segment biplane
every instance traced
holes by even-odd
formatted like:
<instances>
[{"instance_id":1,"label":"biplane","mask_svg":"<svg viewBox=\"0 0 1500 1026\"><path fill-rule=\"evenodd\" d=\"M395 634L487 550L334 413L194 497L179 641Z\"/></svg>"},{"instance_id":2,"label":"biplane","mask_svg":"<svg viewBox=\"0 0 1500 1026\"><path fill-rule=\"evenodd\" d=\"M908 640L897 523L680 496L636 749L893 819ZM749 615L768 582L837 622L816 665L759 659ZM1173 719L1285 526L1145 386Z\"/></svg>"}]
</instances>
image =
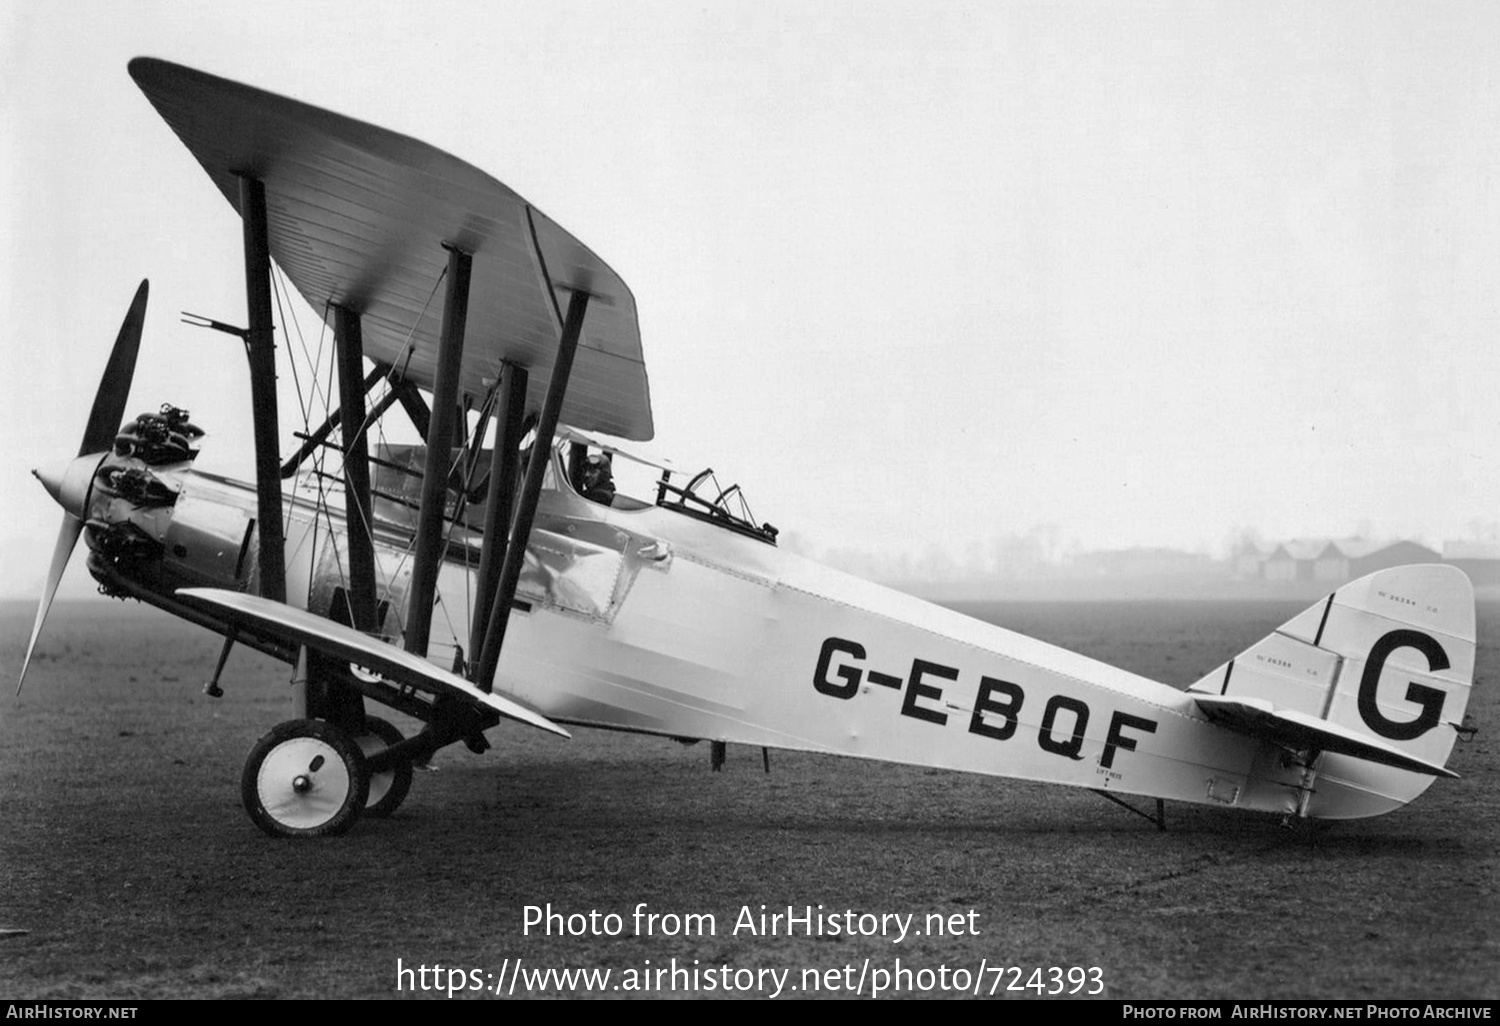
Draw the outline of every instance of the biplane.
<instances>
[{"instance_id":1,"label":"biplane","mask_svg":"<svg viewBox=\"0 0 1500 1026\"><path fill-rule=\"evenodd\" d=\"M634 298L619 274L513 190L466 163L411 138L199 71L144 57L130 62L130 75L241 218L248 323L188 320L241 338L249 363L256 479L245 484L197 467L202 430L172 405L122 423L144 322L148 285L139 288L113 346L75 459L36 473L65 514L26 656L28 665L63 569L80 536L87 541L89 570L105 594L144 601L225 638L209 691L215 693L231 645L250 646L292 666L292 713L249 751L240 786L250 819L273 836L336 835L364 815L389 815L407 796L414 768L451 743L484 750L487 730L508 719L562 736L579 724L690 740L843 755L1089 788L1115 800L1173 800L1305 818L1362 818L1406 805L1442 775L1462 724L1475 664L1473 587L1448 566L1399 567L1347 584L1183 691L832 570L785 551L735 484L643 454L655 430ZM272 261L331 331L327 418L283 461L277 405ZM388 444L379 427L399 407L423 443ZM422 724L410 738L368 708L390 707ZM638 471L634 488L614 479L627 465Z\"/></svg>"}]
</instances>

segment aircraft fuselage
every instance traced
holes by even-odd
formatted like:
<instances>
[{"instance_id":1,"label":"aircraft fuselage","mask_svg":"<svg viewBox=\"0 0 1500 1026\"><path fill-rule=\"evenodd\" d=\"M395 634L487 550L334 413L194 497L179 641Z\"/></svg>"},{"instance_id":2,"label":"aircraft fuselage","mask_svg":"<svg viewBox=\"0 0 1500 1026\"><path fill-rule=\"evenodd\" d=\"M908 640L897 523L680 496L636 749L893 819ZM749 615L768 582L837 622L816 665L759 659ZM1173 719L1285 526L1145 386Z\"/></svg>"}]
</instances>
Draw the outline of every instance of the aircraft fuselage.
<instances>
[{"instance_id":1,"label":"aircraft fuselage","mask_svg":"<svg viewBox=\"0 0 1500 1026\"><path fill-rule=\"evenodd\" d=\"M591 502L567 487L560 455L541 501L494 687L558 722L909 763L1118 792L1277 812L1296 810L1303 772L1256 741L1213 724L1177 689L838 572L758 540L657 506L621 510ZM155 492L138 482L130 498L95 487L85 514L95 558L147 586L135 596L167 603L178 586L255 590L255 493L253 487L184 467L155 470ZM334 610L347 583L346 526L323 481L308 478L284 499L288 602L326 616ZM453 525L439 579L428 660L446 668L463 665L478 545L470 527ZM410 583L409 532L390 526L375 532L382 633L399 645ZM140 501L151 494L174 497L172 503Z\"/></svg>"}]
</instances>

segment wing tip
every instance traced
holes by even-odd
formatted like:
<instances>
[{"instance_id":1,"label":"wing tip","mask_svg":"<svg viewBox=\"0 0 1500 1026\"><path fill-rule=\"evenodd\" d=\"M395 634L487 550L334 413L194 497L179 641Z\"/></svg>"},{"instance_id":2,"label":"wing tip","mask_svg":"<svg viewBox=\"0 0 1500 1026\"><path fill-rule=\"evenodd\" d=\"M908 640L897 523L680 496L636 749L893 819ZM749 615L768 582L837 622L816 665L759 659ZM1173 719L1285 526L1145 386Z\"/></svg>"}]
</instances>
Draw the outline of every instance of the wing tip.
<instances>
[{"instance_id":1,"label":"wing tip","mask_svg":"<svg viewBox=\"0 0 1500 1026\"><path fill-rule=\"evenodd\" d=\"M146 88L148 82L158 80L171 70L182 67L158 58L143 55L131 58L127 63L127 71L133 80L142 88Z\"/></svg>"}]
</instances>

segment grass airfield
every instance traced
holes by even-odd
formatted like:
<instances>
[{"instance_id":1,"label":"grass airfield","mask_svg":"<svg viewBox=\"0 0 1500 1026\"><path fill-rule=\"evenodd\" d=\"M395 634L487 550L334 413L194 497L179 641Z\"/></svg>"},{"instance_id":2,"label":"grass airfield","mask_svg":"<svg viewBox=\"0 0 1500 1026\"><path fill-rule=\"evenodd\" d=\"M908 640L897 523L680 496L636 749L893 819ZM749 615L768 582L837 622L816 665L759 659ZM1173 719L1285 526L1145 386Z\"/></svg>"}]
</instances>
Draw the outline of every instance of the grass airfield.
<instances>
[{"instance_id":1,"label":"grass airfield","mask_svg":"<svg viewBox=\"0 0 1500 1026\"><path fill-rule=\"evenodd\" d=\"M765 985L785 971L782 997L843 995L859 975L907 968L912 986L962 969L986 996L1024 999L1032 968L1100 968L1105 998L1500 998L1500 704L1495 685L1500 604L1480 604L1478 679L1469 711L1481 732L1449 761L1464 780L1438 782L1412 806L1382 818L1288 830L1276 819L1169 802L1166 832L1084 791L822 756L772 752L767 776L758 750L730 747L724 772L710 773L709 746L580 729L571 743L509 723L488 733L495 749L478 757L457 746L441 751L393 819L360 821L346 837L297 844L264 837L238 806L241 763L254 740L288 715L287 668L240 648L230 659L221 700L200 694L219 649L218 637L131 602L59 603L22 696L0 700L0 932L0 959L0 996L10 998L447 997L448 968L466 971L456 998L487 999L520 959L526 970L610 969L606 990L549 986L530 995L721 997L704 972L752 970ZM963 611L1184 688L1306 606L1301 601L984 604ZM743 910L912 915L919 929L929 913L966 923L962 936L773 936L733 929ZM523 929L527 905L559 913L621 917L620 936ZM0 603L1 666L18 670L34 607ZM701 931L670 935L671 918L637 936L634 909L663 916L697 914ZM697 986L651 979L652 969L698 970ZM405 968L443 966L398 988L397 961ZM632 974L647 990L612 990ZM915 996L961 996L935 986Z\"/></svg>"}]
</instances>

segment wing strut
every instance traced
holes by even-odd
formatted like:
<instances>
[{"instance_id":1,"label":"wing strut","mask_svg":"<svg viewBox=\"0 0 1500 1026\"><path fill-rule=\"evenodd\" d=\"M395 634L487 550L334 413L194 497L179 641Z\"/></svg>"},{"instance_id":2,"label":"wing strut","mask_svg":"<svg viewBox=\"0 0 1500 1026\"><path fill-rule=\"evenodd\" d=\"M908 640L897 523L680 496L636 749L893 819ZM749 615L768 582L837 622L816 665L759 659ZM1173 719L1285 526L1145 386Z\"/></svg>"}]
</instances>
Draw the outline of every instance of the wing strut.
<instances>
[{"instance_id":1,"label":"wing strut","mask_svg":"<svg viewBox=\"0 0 1500 1026\"><path fill-rule=\"evenodd\" d=\"M434 597L444 548L443 537L448 478L450 474L472 265L472 255L449 245L447 287L426 438L426 451L405 634L406 651L424 656L428 646Z\"/></svg>"},{"instance_id":2,"label":"wing strut","mask_svg":"<svg viewBox=\"0 0 1500 1026\"><path fill-rule=\"evenodd\" d=\"M490 692L498 658L498 647L486 648L484 643L489 624L493 598L497 591L506 557L508 533L515 502L518 479L519 449L523 437L524 410L529 374L525 369L507 361L502 364L495 424L496 428L487 491L483 546L475 595L476 599L470 640L471 652L480 655L472 676L479 690Z\"/></svg>"},{"instance_id":3,"label":"wing strut","mask_svg":"<svg viewBox=\"0 0 1500 1026\"><path fill-rule=\"evenodd\" d=\"M525 481L500 576L499 592L492 600L479 666L492 668L497 666L546 470L549 464L555 432L590 297L589 292L579 289L572 292L552 372L526 469ZM492 670L482 678L487 689L492 683Z\"/></svg>"},{"instance_id":4,"label":"wing strut","mask_svg":"<svg viewBox=\"0 0 1500 1026\"><path fill-rule=\"evenodd\" d=\"M334 336L339 372L347 533L350 569L350 614L354 629L367 632L375 629L377 587L372 529L372 505L367 442L362 428L365 415L365 393L374 382L362 381L363 340L360 316L342 305L334 308Z\"/></svg>"},{"instance_id":5,"label":"wing strut","mask_svg":"<svg viewBox=\"0 0 1500 1026\"><path fill-rule=\"evenodd\" d=\"M258 563L260 596L281 602L286 602L283 513L280 479L279 437L266 198L263 182L243 172L238 175L246 275L248 326L244 338L250 369L258 506Z\"/></svg>"},{"instance_id":6,"label":"wing strut","mask_svg":"<svg viewBox=\"0 0 1500 1026\"><path fill-rule=\"evenodd\" d=\"M403 376L390 382L396 399L400 401L402 407L410 422L424 439L428 437L430 424L430 412L422 398L418 387Z\"/></svg>"}]
</instances>

